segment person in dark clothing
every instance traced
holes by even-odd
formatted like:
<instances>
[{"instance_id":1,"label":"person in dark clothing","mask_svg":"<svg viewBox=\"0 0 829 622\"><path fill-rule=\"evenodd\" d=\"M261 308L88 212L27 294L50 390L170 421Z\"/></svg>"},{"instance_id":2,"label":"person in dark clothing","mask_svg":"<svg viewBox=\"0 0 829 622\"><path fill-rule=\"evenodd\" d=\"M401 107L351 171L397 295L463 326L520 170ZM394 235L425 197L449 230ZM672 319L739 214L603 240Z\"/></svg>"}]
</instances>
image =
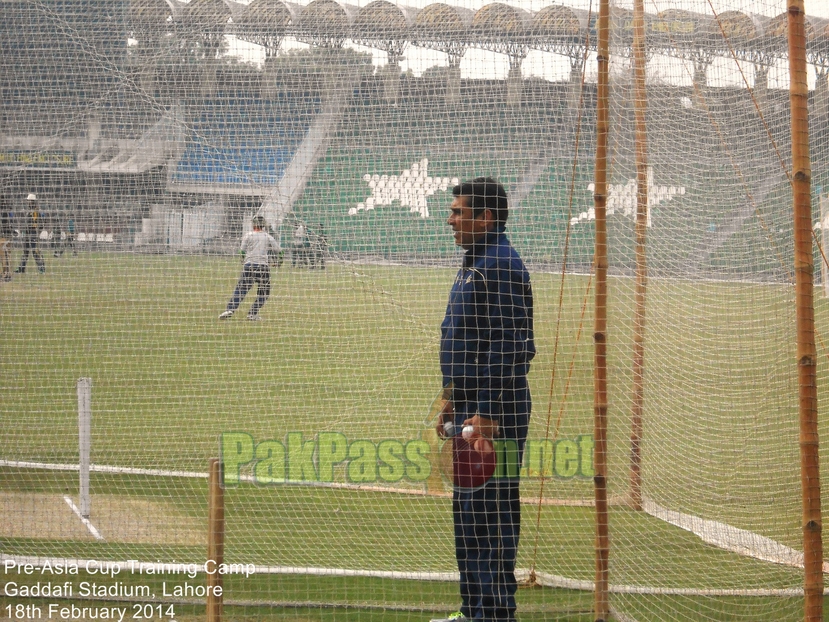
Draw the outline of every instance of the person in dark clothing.
<instances>
[{"instance_id":1,"label":"person in dark clothing","mask_svg":"<svg viewBox=\"0 0 829 622\"><path fill-rule=\"evenodd\" d=\"M74 257L78 254L75 245L75 223L74 218L70 215L67 220L66 225L66 229L61 228L59 239L55 242L56 246L54 254L55 257L61 257L65 251L71 248Z\"/></svg>"},{"instance_id":2,"label":"person in dark clothing","mask_svg":"<svg viewBox=\"0 0 829 622\"><path fill-rule=\"evenodd\" d=\"M12 215L9 201L6 197L2 197L0 207L0 277L4 281L11 281L11 246L13 237L12 222Z\"/></svg>"},{"instance_id":3,"label":"person in dark clothing","mask_svg":"<svg viewBox=\"0 0 829 622\"><path fill-rule=\"evenodd\" d=\"M310 269L325 269L326 265L326 258L328 250L327 239L323 222L318 224L314 230L309 232L310 251L309 252L309 265Z\"/></svg>"},{"instance_id":4,"label":"person in dark clothing","mask_svg":"<svg viewBox=\"0 0 829 622\"><path fill-rule=\"evenodd\" d=\"M27 263L30 253L36 262L39 273L45 273L46 269L45 262L43 256L38 248L38 237L41 226L41 213L39 209L37 197L33 192L27 195L28 211L24 228L22 232L23 248L23 253L20 264L16 270L17 273L25 273Z\"/></svg>"},{"instance_id":5,"label":"person in dark clothing","mask_svg":"<svg viewBox=\"0 0 829 622\"><path fill-rule=\"evenodd\" d=\"M511 463L499 465L492 477L476 488L454 488L452 502L456 556L460 577L461 610L445 620L466 620L515 621L517 581L514 574L520 528L519 473L529 425L531 399L527 376L535 351L533 324L533 298L529 273L504 232L509 207L504 187L492 178L481 177L455 186L448 223L453 229L456 244L466 251L450 293L445 316L441 326L440 361L446 403L435 426L440 437L450 434L457 449L461 442L455 432L467 428L463 436L483 452L494 452L493 444L510 445L513 451L496 452L498 459ZM459 469L456 452L455 471ZM481 446L478 439L489 442Z\"/></svg>"}]
</instances>

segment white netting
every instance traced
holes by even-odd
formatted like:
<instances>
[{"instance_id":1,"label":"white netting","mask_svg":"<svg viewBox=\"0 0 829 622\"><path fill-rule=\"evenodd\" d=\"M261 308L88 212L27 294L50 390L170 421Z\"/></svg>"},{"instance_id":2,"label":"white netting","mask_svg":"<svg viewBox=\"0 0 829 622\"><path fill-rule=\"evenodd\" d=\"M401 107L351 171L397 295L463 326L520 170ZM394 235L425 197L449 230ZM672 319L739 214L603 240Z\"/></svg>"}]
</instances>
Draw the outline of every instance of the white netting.
<instances>
[{"instance_id":1,"label":"white netting","mask_svg":"<svg viewBox=\"0 0 829 622\"><path fill-rule=\"evenodd\" d=\"M450 500L431 458L439 445L428 423L439 386L438 331L460 256L446 223L453 185L476 175L496 176L510 191L509 236L533 274L537 352L530 376L534 406L522 477L523 510L518 580L544 588L518 592L521 620L591 619L594 571L593 448L593 279L597 5L364 3L191 0L7 0L0 3L2 112L0 170L11 271L20 265L35 192L39 211L37 233L46 273L34 261L0 285L1 552L7 585L0 618L45 604L20 587L69 580L73 593L52 595L65 607L154 602L175 603L177 618L200 618L202 595L183 586L205 584L208 458L225 459L225 561L239 566L225 578L225 607L231 619L423 619L458 606ZM631 4L612 6L609 165L610 603L619 620L777 620L802 618L803 588L787 55L785 3L775 0L678 3L645 1L647 44L647 281L640 482L632 483L630 454L634 401L636 163ZM821 239L829 121L829 13L807 2L813 199L816 240ZM239 275L238 244L258 213L284 248L260 322L245 321L255 290L230 321L218 321ZM79 494L78 378L92 379L90 498ZM825 361L826 305L817 297L818 355ZM79 566L79 575L42 574L43 565ZM105 593L81 594L82 580L117 588ZM104 561L120 564L118 576L93 573ZM816 249L817 279L824 281L825 265ZM25 562L42 568L33 576L21 571ZM642 509L630 501L638 485Z\"/></svg>"}]
</instances>

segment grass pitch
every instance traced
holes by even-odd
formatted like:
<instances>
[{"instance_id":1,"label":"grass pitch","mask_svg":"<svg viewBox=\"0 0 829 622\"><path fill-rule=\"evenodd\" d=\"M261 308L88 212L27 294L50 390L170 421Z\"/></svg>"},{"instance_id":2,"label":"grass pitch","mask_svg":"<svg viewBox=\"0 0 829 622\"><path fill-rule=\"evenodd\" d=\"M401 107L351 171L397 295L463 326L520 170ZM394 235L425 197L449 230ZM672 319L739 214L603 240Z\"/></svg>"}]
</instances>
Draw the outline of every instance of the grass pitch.
<instances>
[{"instance_id":1,"label":"grass pitch","mask_svg":"<svg viewBox=\"0 0 829 622\"><path fill-rule=\"evenodd\" d=\"M235 260L214 257L84 254L49 261L47 275L22 274L0 288L0 377L3 460L70 465L77 463L76 379L89 376L93 382L93 464L204 474L208 458L218 454L221 433L244 432L260 443L299 433L304 443L323 433L339 433L358 449L423 438L429 406L441 382L437 364L438 330L454 269L362 264L330 264L324 272L285 268L274 271L272 296L257 324L243 320L253 293L231 321L217 321L240 270ZM767 285L653 281L649 287L644 469L646 494L665 506L758 533L795 548L799 546L798 457L791 287ZM227 559L267 566L433 573L454 570L447 498L307 483L303 485L241 485L227 491ZM94 472L92 477L93 515L106 542L94 542L82 530L61 497L77 495L77 473L9 466L0 468L3 554L102 559L203 560L206 481L199 478ZM566 276L534 271L538 356L530 376L535 400L531 438L557 442L592 434L592 285L589 277ZM677 590L795 589L802 584L801 571L711 548L692 534L620 505L611 512L613 584ZM458 603L451 583L348 577L265 575L231 580L227 597L240 619L403 620L428 618L428 611L450 611ZM560 477L552 461L553 477L524 479L524 522L519 567L587 583L593 575L592 481L579 475ZM632 285L624 279L611 279L611 496L621 502L627 493ZM614 602L640 619L796 619L798 598L727 597L712 595L614 596ZM589 592L539 588L521 591L522 620L575 620L591 618ZM422 494L425 484L403 479L392 487ZM350 483L345 461L331 471L336 484ZM825 301L818 300L818 328L827 326Z\"/></svg>"}]
</instances>

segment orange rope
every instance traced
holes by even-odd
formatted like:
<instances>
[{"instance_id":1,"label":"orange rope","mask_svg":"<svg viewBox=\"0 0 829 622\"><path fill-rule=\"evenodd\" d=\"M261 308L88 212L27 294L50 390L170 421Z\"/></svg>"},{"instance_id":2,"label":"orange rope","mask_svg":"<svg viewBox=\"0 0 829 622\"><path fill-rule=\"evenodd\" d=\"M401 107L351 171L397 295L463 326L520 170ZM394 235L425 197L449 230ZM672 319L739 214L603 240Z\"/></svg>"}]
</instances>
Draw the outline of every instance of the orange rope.
<instances>
[{"instance_id":1,"label":"orange rope","mask_svg":"<svg viewBox=\"0 0 829 622\"><path fill-rule=\"evenodd\" d=\"M587 32L582 61L580 91L576 129L574 157L572 163L570 184L568 190L568 220L565 235L561 274L557 315L555 327L552 366L548 397L548 405L545 426L544 440L550 440L550 435L558 353L563 307L570 239L572 224L572 214L575 190L575 183L578 165L578 156L582 125L582 114L584 102L584 79L589 47L589 31ZM529 584L535 584L535 572L540 534L541 513L546 477L542 471L540 475L540 486L536 511L535 523L536 527L532 553L530 557L530 573ZM563 395L559 401L559 410L552 436L553 442L557 439L575 365L575 350L574 352L569 367ZM588 294L592 285L592 274L585 293L582 306L581 319L576 339L577 344L581 336L588 300ZM592 3L588 13L592 13Z\"/></svg>"}]
</instances>

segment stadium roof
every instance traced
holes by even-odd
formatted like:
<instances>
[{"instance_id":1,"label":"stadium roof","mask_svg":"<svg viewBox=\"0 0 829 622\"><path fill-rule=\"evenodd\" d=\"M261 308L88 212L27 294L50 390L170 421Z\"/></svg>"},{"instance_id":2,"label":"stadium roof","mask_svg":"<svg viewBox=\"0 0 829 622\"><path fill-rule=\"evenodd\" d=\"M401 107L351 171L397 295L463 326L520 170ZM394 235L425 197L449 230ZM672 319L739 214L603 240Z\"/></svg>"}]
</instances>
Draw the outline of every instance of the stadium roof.
<instances>
[{"instance_id":1,"label":"stadium roof","mask_svg":"<svg viewBox=\"0 0 829 622\"><path fill-rule=\"evenodd\" d=\"M829 19L812 17L806 16L806 36L809 47L814 51L819 53L824 56L824 63L827 59L825 57L829 48ZM771 19L768 24L767 29L767 37L772 40L781 48L786 46L788 23L787 14L784 13Z\"/></svg>"},{"instance_id":2,"label":"stadium roof","mask_svg":"<svg viewBox=\"0 0 829 622\"><path fill-rule=\"evenodd\" d=\"M325 47L340 47L349 36L351 27L358 12L358 8L348 5L341 4L333 0L314 0L300 11L292 33L301 41ZM238 35L243 38L243 32Z\"/></svg>"},{"instance_id":3,"label":"stadium roof","mask_svg":"<svg viewBox=\"0 0 829 622\"><path fill-rule=\"evenodd\" d=\"M536 39L562 39L569 40L579 37L588 28L588 12L571 8L561 5L551 5L538 12L533 19L532 30L532 37Z\"/></svg>"},{"instance_id":4,"label":"stadium roof","mask_svg":"<svg viewBox=\"0 0 829 622\"><path fill-rule=\"evenodd\" d=\"M253 0L235 21L238 31L245 33L246 39L264 47L269 53L273 53L296 20L302 8L300 6L275 0Z\"/></svg>"},{"instance_id":5,"label":"stadium roof","mask_svg":"<svg viewBox=\"0 0 829 622\"><path fill-rule=\"evenodd\" d=\"M265 46L272 56L286 35L316 46L338 47L348 40L387 51L391 55L400 54L407 42L457 55L467 46L474 45L511 54L520 46L569 54L573 45L595 40L596 15L583 10L560 5L549 6L537 12L531 12L500 2L489 3L475 11L440 2L429 4L421 9L397 5L387 0L375 0L362 8L333 0L314 0L305 6L279 0L253 0L248 6L229 0L192 0L186 4L178 0L130 0L129 14L135 34L149 33L172 21L186 33L209 40L225 34L234 34L241 39ZM680 9L669 9L658 14L646 14L646 29L653 47L705 47L727 35L732 46L752 51L781 53L787 26L786 13L773 18L762 17L732 10L713 16L694 13ZM822 65L829 52L829 18L807 17L807 35L811 51ZM616 8L614 12L614 42L624 46L630 42L632 35L632 11Z\"/></svg>"},{"instance_id":6,"label":"stadium roof","mask_svg":"<svg viewBox=\"0 0 829 622\"><path fill-rule=\"evenodd\" d=\"M417 9L402 8L386 0L375 0L358 12L352 28L352 33L351 37L355 42L386 51L390 55L396 57L400 56L405 46L409 42L413 23L417 13Z\"/></svg>"},{"instance_id":7,"label":"stadium roof","mask_svg":"<svg viewBox=\"0 0 829 622\"><path fill-rule=\"evenodd\" d=\"M133 0L128 7L128 19L131 26L137 31L150 33L162 31L168 24L180 16L183 4L179 5L165 0Z\"/></svg>"},{"instance_id":8,"label":"stadium roof","mask_svg":"<svg viewBox=\"0 0 829 622\"><path fill-rule=\"evenodd\" d=\"M448 55L450 66L455 67L459 65L467 44L468 34L474 14L471 10L449 6L443 3L433 3L422 9L416 16L411 33L411 42L421 47L441 51Z\"/></svg>"},{"instance_id":9,"label":"stadium roof","mask_svg":"<svg viewBox=\"0 0 829 622\"><path fill-rule=\"evenodd\" d=\"M228 26L233 23L233 18L241 16L247 7L228 0L192 0L182 8L181 24L186 35L194 39L203 41L210 47L216 47L219 41L228 31Z\"/></svg>"}]
</instances>

